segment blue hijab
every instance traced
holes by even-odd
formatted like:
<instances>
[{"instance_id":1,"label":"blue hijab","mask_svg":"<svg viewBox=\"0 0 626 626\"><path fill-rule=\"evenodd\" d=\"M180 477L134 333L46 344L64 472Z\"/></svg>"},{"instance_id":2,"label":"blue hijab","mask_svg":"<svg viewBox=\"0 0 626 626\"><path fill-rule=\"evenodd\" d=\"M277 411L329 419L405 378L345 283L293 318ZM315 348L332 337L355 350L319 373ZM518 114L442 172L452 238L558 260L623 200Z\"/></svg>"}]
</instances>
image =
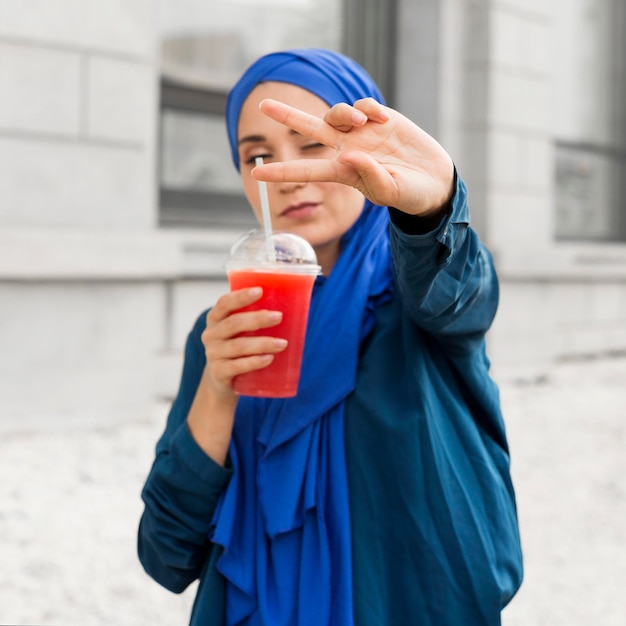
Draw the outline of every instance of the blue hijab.
<instances>
[{"instance_id":1,"label":"blue hijab","mask_svg":"<svg viewBox=\"0 0 626 626\"><path fill-rule=\"evenodd\" d=\"M360 344L373 328L376 307L391 296L392 271L388 231L388 210L366 201L360 217L343 238L341 254L329 277L317 279L311 304L299 391L295 398L280 399L239 398L229 456L235 472L218 505L213 522L213 540L224 548L218 567L226 581L226 625L349 626L353 623L350 517L345 459L343 414L345 399L354 389ZM262 81L281 81L301 86L331 105L370 96L383 103L379 90L364 69L347 57L327 50L305 49L268 54L250 66L229 94L226 117L234 164L239 167L237 152L237 126L241 107L252 89Z\"/></svg>"}]
</instances>

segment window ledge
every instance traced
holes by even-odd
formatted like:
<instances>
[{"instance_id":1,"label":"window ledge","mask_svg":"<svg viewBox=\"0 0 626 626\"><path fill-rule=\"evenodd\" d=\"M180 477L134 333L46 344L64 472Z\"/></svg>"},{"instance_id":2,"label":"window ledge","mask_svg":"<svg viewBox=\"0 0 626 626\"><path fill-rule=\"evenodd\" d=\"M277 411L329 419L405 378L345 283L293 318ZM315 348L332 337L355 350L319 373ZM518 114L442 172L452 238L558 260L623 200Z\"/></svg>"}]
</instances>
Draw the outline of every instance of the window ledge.
<instances>
[{"instance_id":1,"label":"window ledge","mask_svg":"<svg viewBox=\"0 0 626 626\"><path fill-rule=\"evenodd\" d=\"M612 243L601 244L593 243L588 244L580 243L559 243L547 248L537 248L524 254L499 251L495 256L500 277L506 280L532 281L607 282L626 282L626 244Z\"/></svg>"},{"instance_id":2,"label":"window ledge","mask_svg":"<svg viewBox=\"0 0 626 626\"><path fill-rule=\"evenodd\" d=\"M48 229L5 229L0 232L0 281L155 281L191 278L205 278L224 277L223 263L230 247L240 232L217 230L209 232L156 230L142 233Z\"/></svg>"}]
</instances>

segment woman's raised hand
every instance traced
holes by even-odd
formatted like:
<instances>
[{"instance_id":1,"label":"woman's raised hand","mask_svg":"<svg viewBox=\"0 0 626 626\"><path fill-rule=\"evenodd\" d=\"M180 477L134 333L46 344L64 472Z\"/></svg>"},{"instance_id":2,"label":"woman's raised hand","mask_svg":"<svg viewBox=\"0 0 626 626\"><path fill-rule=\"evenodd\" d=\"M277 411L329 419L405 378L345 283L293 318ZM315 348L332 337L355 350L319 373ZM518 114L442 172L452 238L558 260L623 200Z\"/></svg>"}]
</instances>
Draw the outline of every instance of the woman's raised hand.
<instances>
[{"instance_id":1,"label":"woman's raised hand","mask_svg":"<svg viewBox=\"0 0 626 626\"><path fill-rule=\"evenodd\" d=\"M269 182L338 182L355 187L375 204L391 206L407 213L426 216L439 210L450 198L453 192L454 168L451 158L438 142L402 114L367 97L350 105L343 103L333 106L322 119L272 99L264 99L260 105L261 111L276 121L337 151L333 159L302 159L293 161L267 164L254 169L253 174L257 179Z\"/></svg>"}]
</instances>

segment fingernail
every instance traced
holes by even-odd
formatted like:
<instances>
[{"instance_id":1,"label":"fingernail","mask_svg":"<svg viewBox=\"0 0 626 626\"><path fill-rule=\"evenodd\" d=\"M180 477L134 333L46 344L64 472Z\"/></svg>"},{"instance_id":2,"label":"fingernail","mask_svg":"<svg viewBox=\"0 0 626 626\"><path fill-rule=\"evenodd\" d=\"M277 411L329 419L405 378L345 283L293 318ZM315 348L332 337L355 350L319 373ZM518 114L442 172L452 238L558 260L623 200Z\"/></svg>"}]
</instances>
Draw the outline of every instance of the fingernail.
<instances>
[{"instance_id":1,"label":"fingernail","mask_svg":"<svg viewBox=\"0 0 626 626\"><path fill-rule=\"evenodd\" d=\"M274 343L277 348L281 348L281 349L286 347L288 343L286 339L280 338L274 338Z\"/></svg>"},{"instance_id":2,"label":"fingernail","mask_svg":"<svg viewBox=\"0 0 626 626\"><path fill-rule=\"evenodd\" d=\"M367 122L367 117L363 112L356 110L355 109L352 113L352 122L355 124L362 124L366 122Z\"/></svg>"},{"instance_id":3,"label":"fingernail","mask_svg":"<svg viewBox=\"0 0 626 626\"><path fill-rule=\"evenodd\" d=\"M283 316L283 315L281 311L272 311L269 313L270 321L277 322L281 320Z\"/></svg>"},{"instance_id":4,"label":"fingernail","mask_svg":"<svg viewBox=\"0 0 626 626\"><path fill-rule=\"evenodd\" d=\"M262 288L260 287L253 287L248 290L248 295L251 297L260 297L262 294Z\"/></svg>"}]
</instances>

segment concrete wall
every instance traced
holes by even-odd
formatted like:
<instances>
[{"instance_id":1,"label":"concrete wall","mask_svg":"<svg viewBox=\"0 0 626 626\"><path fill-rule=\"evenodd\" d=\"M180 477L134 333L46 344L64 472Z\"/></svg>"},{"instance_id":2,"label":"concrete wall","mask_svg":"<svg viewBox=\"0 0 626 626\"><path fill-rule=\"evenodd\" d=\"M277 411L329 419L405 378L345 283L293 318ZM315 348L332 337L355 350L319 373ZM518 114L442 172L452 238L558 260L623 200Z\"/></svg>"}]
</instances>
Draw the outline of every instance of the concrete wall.
<instances>
[{"instance_id":1,"label":"concrete wall","mask_svg":"<svg viewBox=\"0 0 626 626\"><path fill-rule=\"evenodd\" d=\"M555 359L626 350L626 245L568 244L555 242L554 153L554 123L560 114L555 106L553 30L556 13L553 6L540 0L494 0L489 6L488 96L489 125L485 130L487 145L486 156L487 241L496 255L502 282L502 306L491 336L492 351L497 368L509 374L542 371Z\"/></svg>"},{"instance_id":2,"label":"concrete wall","mask_svg":"<svg viewBox=\"0 0 626 626\"><path fill-rule=\"evenodd\" d=\"M500 377L541 376L555 359L626 350L626 244L566 244L555 241L554 154L554 123L560 114L555 104L554 49L555 7L541 0L400 0L400 21L398 106L440 140L453 157L460 173L468 185L473 225L494 254L501 281L501 306L488 340L495 371Z\"/></svg>"},{"instance_id":3,"label":"concrete wall","mask_svg":"<svg viewBox=\"0 0 626 626\"><path fill-rule=\"evenodd\" d=\"M65 227L147 229L155 223L153 181L156 97L155 54L155 34L152 27L153 0L93 2L23 0L0 3L0 133L0 166L2 170L0 221L3 227Z\"/></svg>"},{"instance_id":4,"label":"concrete wall","mask_svg":"<svg viewBox=\"0 0 626 626\"><path fill-rule=\"evenodd\" d=\"M221 263L238 232L163 231L157 227L156 156L159 58L155 15L158 0L19 0L0 0L0 363L0 426L90 419L117 420L146 411L155 397L173 395L179 379L183 343L193 321L226 287ZM500 377L541 375L556 358L626 349L626 245L558 244L554 241L553 138L550 125L554 115L550 69L553 16L544 0L402 0L399 7L397 105L446 145L469 187L474 225L494 253L501 278L501 308L489 338L494 370Z\"/></svg>"},{"instance_id":5,"label":"concrete wall","mask_svg":"<svg viewBox=\"0 0 626 626\"><path fill-rule=\"evenodd\" d=\"M120 418L145 406L152 395L153 357L162 344L165 310L161 280L172 272L173 247L153 236L156 220L154 173L157 105L156 42L153 0L57 1L0 1L0 321L0 420L27 424L43 416L51 425L58 419Z\"/></svg>"}]
</instances>

